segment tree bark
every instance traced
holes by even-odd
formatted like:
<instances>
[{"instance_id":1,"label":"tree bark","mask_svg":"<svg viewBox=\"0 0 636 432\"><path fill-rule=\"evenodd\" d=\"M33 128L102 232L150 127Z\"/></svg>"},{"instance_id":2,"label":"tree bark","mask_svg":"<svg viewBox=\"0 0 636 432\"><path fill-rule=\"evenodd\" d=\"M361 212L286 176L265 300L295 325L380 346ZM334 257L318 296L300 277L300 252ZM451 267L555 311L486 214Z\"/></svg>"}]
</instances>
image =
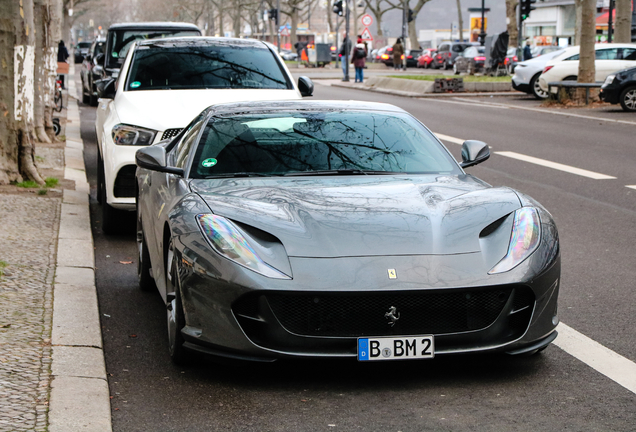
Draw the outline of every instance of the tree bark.
<instances>
[{"instance_id":1,"label":"tree bark","mask_svg":"<svg viewBox=\"0 0 636 432\"><path fill-rule=\"evenodd\" d=\"M631 0L616 0L615 5L615 11L616 9L615 18L616 16L614 31L614 43L631 43L631 37L632 14L631 5Z\"/></svg>"},{"instance_id":2,"label":"tree bark","mask_svg":"<svg viewBox=\"0 0 636 432\"><path fill-rule=\"evenodd\" d=\"M507 27L508 32L509 36L509 47L519 47L518 35L519 36L518 22L516 9L519 2L518 0L506 0L506 14L508 22Z\"/></svg>"},{"instance_id":3,"label":"tree bark","mask_svg":"<svg viewBox=\"0 0 636 432\"><path fill-rule=\"evenodd\" d=\"M463 41L463 20L461 6L461 0L457 0L458 23L458 27L459 39L461 41Z\"/></svg>"},{"instance_id":4,"label":"tree bark","mask_svg":"<svg viewBox=\"0 0 636 432\"><path fill-rule=\"evenodd\" d=\"M10 75L9 79L0 81L0 106L2 110L1 121L8 126L0 131L0 183L6 183L10 181L33 180L40 184L45 184L35 167L33 140L34 113L33 109L34 95L34 62L35 58L34 13L33 0L0 0L0 8L3 12L0 25L0 43L6 45L2 51L1 73Z\"/></svg>"},{"instance_id":5,"label":"tree bark","mask_svg":"<svg viewBox=\"0 0 636 432\"><path fill-rule=\"evenodd\" d=\"M413 20L408 25L408 29L409 37L411 45L411 49L419 49L419 44L417 36L417 29L416 27L417 17L423 6L431 0L417 0L417 4L412 8L413 13L412 14ZM410 0L407 0L407 2L410 8Z\"/></svg>"},{"instance_id":6,"label":"tree bark","mask_svg":"<svg viewBox=\"0 0 636 432\"><path fill-rule=\"evenodd\" d=\"M576 46L580 45L581 41L581 36L582 16L583 0L575 0L575 26L574 45Z\"/></svg>"},{"instance_id":7,"label":"tree bark","mask_svg":"<svg viewBox=\"0 0 636 432\"><path fill-rule=\"evenodd\" d=\"M35 44L34 101L34 130L37 141L45 143L52 143L45 131L45 104L49 102L51 90L48 84L48 74L46 68L46 62L47 52L50 44L48 40L49 32L49 7L47 0L34 0L34 24Z\"/></svg>"},{"instance_id":8,"label":"tree bark","mask_svg":"<svg viewBox=\"0 0 636 432\"><path fill-rule=\"evenodd\" d=\"M583 0L581 14L582 19L580 52L579 57L579 64L578 77L577 81L580 83L591 83L595 82L595 36L596 0ZM585 95L585 89L578 89L575 99L580 102L584 101Z\"/></svg>"}]
</instances>

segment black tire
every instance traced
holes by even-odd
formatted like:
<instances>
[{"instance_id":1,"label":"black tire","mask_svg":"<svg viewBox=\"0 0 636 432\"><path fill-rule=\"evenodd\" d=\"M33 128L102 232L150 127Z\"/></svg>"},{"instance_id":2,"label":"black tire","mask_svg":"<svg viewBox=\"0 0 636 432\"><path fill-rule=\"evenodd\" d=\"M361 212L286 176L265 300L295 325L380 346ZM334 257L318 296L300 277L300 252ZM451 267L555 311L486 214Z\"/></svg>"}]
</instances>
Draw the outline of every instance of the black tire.
<instances>
[{"instance_id":1,"label":"black tire","mask_svg":"<svg viewBox=\"0 0 636 432\"><path fill-rule=\"evenodd\" d=\"M460 73L459 69L458 71L457 63L456 62L453 66L453 72L455 75L459 75Z\"/></svg>"},{"instance_id":2,"label":"black tire","mask_svg":"<svg viewBox=\"0 0 636 432\"><path fill-rule=\"evenodd\" d=\"M94 83L91 83L90 88L91 90L89 96L89 102L88 100L89 105L94 107L98 105L98 98L96 95L96 89Z\"/></svg>"},{"instance_id":3,"label":"black tire","mask_svg":"<svg viewBox=\"0 0 636 432\"><path fill-rule=\"evenodd\" d=\"M139 287L141 290L146 292L156 290L156 285L154 279L151 275L151 269L150 258L138 209L137 211L137 235L138 257L138 262L137 271Z\"/></svg>"},{"instance_id":4,"label":"black tire","mask_svg":"<svg viewBox=\"0 0 636 432\"><path fill-rule=\"evenodd\" d=\"M53 118L52 120L54 132L57 137L60 133L61 132L61 128L59 118Z\"/></svg>"},{"instance_id":5,"label":"black tire","mask_svg":"<svg viewBox=\"0 0 636 432\"><path fill-rule=\"evenodd\" d=\"M81 85L82 91L82 103L84 104L88 104L89 102L89 95L86 94L85 89L85 84L83 78L81 81L82 87Z\"/></svg>"},{"instance_id":6,"label":"black tire","mask_svg":"<svg viewBox=\"0 0 636 432\"><path fill-rule=\"evenodd\" d=\"M539 72L531 79L530 84L531 91L535 98L542 100L547 99L549 95L548 92L542 90L539 85L539 78L541 74L541 72Z\"/></svg>"},{"instance_id":7,"label":"black tire","mask_svg":"<svg viewBox=\"0 0 636 432\"><path fill-rule=\"evenodd\" d=\"M180 284L178 268L178 261L173 253L174 249L172 240L170 240L166 260L166 293L168 293L167 318L169 353L172 361L177 365L184 365L187 361L187 352L183 346L185 342L181 331L185 326L185 316L181 299Z\"/></svg>"},{"instance_id":8,"label":"black tire","mask_svg":"<svg viewBox=\"0 0 636 432\"><path fill-rule=\"evenodd\" d=\"M467 72L466 70L467 75L474 75L475 72L473 68L472 63L468 63L467 68Z\"/></svg>"},{"instance_id":9,"label":"black tire","mask_svg":"<svg viewBox=\"0 0 636 432\"><path fill-rule=\"evenodd\" d=\"M622 91L619 99L621 106L624 111L632 112L636 111L636 86L632 86L626 88Z\"/></svg>"},{"instance_id":10,"label":"black tire","mask_svg":"<svg viewBox=\"0 0 636 432\"><path fill-rule=\"evenodd\" d=\"M578 77L576 76L569 76L565 77L562 81L577 81Z\"/></svg>"},{"instance_id":11,"label":"black tire","mask_svg":"<svg viewBox=\"0 0 636 432\"><path fill-rule=\"evenodd\" d=\"M101 198L100 202L102 210L101 215L102 230L104 234L116 234L120 225L119 222L121 216L119 211L111 206L107 202L107 197L103 164L102 162L98 167L98 171L101 171L102 185L100 194Z\"/></svg>"},{"instance_id":12,"label":"black tire","mask_svg":"<svg viewBox=\"0 0 636 432\"><path fill-rule=\"evenodd\" d=\"M102 159L98 150L97 159L97 166L98 170L97 177L97 188L96 197L99 204L102 204L102 192L104 188L104 181L103 164Z\"/></svg>"},{"instance_id":13,"label":"black tire","mask_svg":"<svg viewBox=\"0 0 636 432\"><path fill-rule=\"evenodd\" d=\"M55 93L54 101L55 103L55 111L60 112L62 111L63 107L63 100L61 91Z\"/></svg>"}]
</instances>

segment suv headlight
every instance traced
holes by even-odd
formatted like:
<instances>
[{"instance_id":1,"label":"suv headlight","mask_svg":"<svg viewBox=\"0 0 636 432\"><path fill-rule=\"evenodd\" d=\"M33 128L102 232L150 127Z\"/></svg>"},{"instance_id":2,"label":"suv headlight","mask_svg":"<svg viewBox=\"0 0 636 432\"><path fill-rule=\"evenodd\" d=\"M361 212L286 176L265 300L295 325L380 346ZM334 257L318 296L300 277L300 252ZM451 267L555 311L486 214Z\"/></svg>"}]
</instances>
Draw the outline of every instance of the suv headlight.
<instances>
[{"instance_id":1,"label":"suv headlight","mask_svg":"<svg viewBox=\"0 0 636 432\"><path fill-rule=\"evenodd\" d=\"M256 272L270 278L281 279L290 279L290 277L270 266L261 259L242 234L234 225L231 221L223 217L212 214L198 214L196 218L202 232L214 250L224 257L240 265Z\"/></svg>"},{"instance_id":2,"label":"suv headlight","mask_svg":"<svg viewBox=\"0 0 636 432\"><path fill-rule=\"evenodd\" d=\"M119 124L114 126L111 132L114 143L118 145L126 145L133 146L150 145L154 140L157 131L129 125Z\"/></svg>"},{"instance_id":3,"label":"suv headlight","mask_svg":"<svg viewBox=\"0 0 636 432\"><path fill-rule=\"evenodd\" d=\"M502 260L491 269L487 274L493 274L506 272L516 267L533 253L539 245L541 232L538 210L532 207L523 207L515 212L512 231L507 253Z\"/></svg>"},{"instance_id":4,"label":"suv headlight","mask_svg":"<svg viewBox=\"0 0 636 432\"><path fill-rule=\"evenodd\" d=\"M616 76L615 74L611 74L607 76L602 86L606 86L612 83L614 80Z\"/></svg>"}]
</instances>

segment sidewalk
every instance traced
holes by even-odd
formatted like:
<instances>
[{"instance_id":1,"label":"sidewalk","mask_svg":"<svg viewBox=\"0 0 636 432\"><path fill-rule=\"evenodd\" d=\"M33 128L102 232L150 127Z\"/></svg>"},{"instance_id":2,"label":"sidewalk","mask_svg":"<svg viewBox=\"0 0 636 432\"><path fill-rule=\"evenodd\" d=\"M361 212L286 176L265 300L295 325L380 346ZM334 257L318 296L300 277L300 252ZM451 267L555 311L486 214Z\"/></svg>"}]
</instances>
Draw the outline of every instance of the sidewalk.
<instances>
[{"instance_id":1,"label":"sidewalk","mask_svg":"<svg viewBox=\"0 0 636 432\"><path fill-rule=\"evenodd\" d=\"M61 432L85 431L106 432L111 430L110 402L102 349L102 342L94 280L93 246L88 205L89 187L84 170L83 145L80 136L80 122L71 64L64 159L64 164L40 158L39 165L53 164L59 171L60 187L64 187L62 194L58 192L41 195L25 193L0 193L0 325L0 431L38 431Z\"/></svg>"}]
</instances>

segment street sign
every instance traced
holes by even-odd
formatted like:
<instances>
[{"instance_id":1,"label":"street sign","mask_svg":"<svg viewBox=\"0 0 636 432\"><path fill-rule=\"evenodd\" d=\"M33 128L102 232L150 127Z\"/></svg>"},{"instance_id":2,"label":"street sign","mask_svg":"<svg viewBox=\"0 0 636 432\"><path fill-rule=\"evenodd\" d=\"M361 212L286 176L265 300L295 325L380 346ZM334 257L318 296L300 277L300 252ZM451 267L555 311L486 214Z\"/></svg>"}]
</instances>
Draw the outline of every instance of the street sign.
<instances>
[{"instance_id":1,"label":"street sign","mask_svg":"<svg viewBox=\"0 0 636 432\"><path fill-rule=\"evenodd\" d=\"M373 41L373 38L368 28L365 28L361 34L361 39L367 41Z\"/></svg>"},{"instance_id":2,"label":"street sign","mask_svg":"<svg viewBox=\"0 0 636 432\"><path fill-rule=\"evenodd\" d=\"M286 28L284 28L280 31L280 35L283 36L290 36L290 31L289 29L285 27Z\"/></svg>"},{"instance_id":3,"label":"street sign","mask_svg":"<svg viewBox=\"0 0 636 432\"><path fill-rule=\"evenodd\" d=\"M367 14L365 14L361 19L362 24L366 27L368 27L373 23L373 19L371 15Z\"/></svg>"}]
</instances>

